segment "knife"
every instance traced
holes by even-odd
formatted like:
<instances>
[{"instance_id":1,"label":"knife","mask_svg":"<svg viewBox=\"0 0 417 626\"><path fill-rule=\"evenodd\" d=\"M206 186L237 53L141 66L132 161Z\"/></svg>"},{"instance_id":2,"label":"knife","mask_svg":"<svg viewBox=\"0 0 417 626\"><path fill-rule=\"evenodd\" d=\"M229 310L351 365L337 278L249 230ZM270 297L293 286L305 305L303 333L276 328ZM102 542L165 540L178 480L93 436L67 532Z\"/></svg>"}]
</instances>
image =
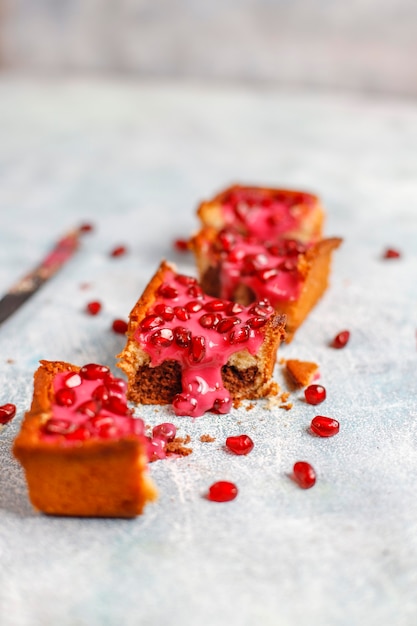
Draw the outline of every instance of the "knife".
<instances>
[{"instance_id":1,"label":"knife","mask_svg":"<svg viewBox=\"0 0 417 626\"><path fill-rule=\"evenodd\" d=\"M41 262L38 266L37 266L10 288L6 294L0 300L0 325L7 319L51 278L55 275L58 271L73 255L78 248L81 235L93 229L90 224L84 224L77 228L72 230L59 239L53 248Z\"/></svg>"}]
</instances>

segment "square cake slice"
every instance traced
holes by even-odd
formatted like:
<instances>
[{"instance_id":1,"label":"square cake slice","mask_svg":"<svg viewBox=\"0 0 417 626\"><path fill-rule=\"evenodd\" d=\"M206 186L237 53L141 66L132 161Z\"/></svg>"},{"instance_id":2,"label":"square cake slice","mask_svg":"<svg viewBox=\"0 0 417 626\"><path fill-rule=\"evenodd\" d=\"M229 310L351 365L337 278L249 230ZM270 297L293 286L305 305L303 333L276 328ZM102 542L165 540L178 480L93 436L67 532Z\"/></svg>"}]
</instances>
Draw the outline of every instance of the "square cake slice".
<instances>
[{"instance_id":1,"label":"square cake slice","mask_svg":"<svg viewBox=\"0 0 417 626\"><path fill-rule=\"evenodd\" d=\"M34 507L47 514L71 516L114 517L132 517L141 514L146 503L156 499L157 492L147 473L147 451L143 420L133 417L126 403L126 381L113 377L108 367L96 364L89 364L80 368L65 362L42 361L34 377L34 392L31 408L26 414L20 431L14 442L13 452L24 468L28 485L30 498Z\"/></svg>"},{"instance_id":2,"label":"square cake slice","mask_svg":"<svg viewBox=\"0 0 417 626\"><path fill-rule=\"evenodd\" d=\"M211 199L200 203L197 213L203 225L211 227L218 231L224 228L233 228L242 234L252 236L262 241L273 241L284 236L306 242L316 241L322 237L324 218L324 212L318 197L310 193L294 190L268 188L253 186L234 185L221 192Z\"/></svg>"},{"instance_id":3,"label":"square cake slice","mask_svg":"<svg viewBox=\"0 0 417 626\"><path fill-rule=\"evenodd\" d=\"M205 292L212 296L231 300L246 306L258 300L268 299L278 314L286 315L286 341L290 342L299 327L327 289L331 265L332 252L342 243L340 238L323 239L314 243L304 243L298 240L286 238L277 239L270 243L250 236L245 236L233 229L224 229L219 232L212 228L205 227L193 237L190 244L196 258L201 285Z\"/></svg>"},{"instance_id":4,"label":"square cake slice","mask_svg":"<svg viewBox=\"0 0 417 626\"><path fill-rule=\"evenodd\" d=\"M172 404L176 414L197 417L209 410L219 413L228 413L234 401L260 398L277 392L277 385L272 379L278 345L284 337L285 317L276 314L266 299L247 307L205 294L195 278L177 273L176 268L164 261L131 311L126 345L120 356L118 365L128 376L128 398L134 402L146 404Z\"/></svg>"}]
</instances>

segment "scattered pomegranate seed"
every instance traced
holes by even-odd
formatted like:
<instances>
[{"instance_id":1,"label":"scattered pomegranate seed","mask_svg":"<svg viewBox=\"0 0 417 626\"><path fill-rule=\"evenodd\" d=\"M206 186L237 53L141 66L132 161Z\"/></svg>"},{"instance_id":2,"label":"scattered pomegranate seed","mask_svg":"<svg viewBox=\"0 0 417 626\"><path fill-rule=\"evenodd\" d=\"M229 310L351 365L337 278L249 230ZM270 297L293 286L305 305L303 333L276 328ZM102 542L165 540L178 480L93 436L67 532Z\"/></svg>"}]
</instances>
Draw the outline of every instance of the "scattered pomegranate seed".
<instances>
[{"instance_id":1,"label":"scattered pomegranate seed","mask_svg":"<svg viewBox=\"0 0 417 626\"><path fill-rule=\"evenodd\" d=\"M303 461L299 461L294 464L293 471L293 475L294 479L301 488L306 489L313 487L316 481L316 475L314 470L312 466L307 462Z\"/></svg>"},{"instance_id":2,"label":"scattered pomegranate seed","mask_svg":"<svg viewBox=\"0 0 417 626\"><path fill-rule=\"evenodd\" d=\"M249 337L250 331L249 327L247 326L242 326L232 331L229 336L229 340L230 344L234 344L243 343L247 341Z\"/></svg>"},{"instance_id":3,"label":"scattered pomegranate seed","mask_svg":"<svg viewBox=\"0 0 417 626\"><path fill-rule=\"evenodd\" d=\"M216 328L217 332L221 333L225 333L231 330L234 326L239 324L241 323L241 319L237 317L233 316L225 318L224 318L217 324Z\"/></svg>"},{"instance_id":4,"label":"scattered pomegranate seed","mask_svg":"<svg viewBox=\"0 0 417 626\"><path fill-rule=\"evenodd\" d=\"M173 330L175 341L178 346L184 348L188 348L191 344L191 337L192 339L191 331L184 327L175 327Z\"/></svg>"},{"instance_id":5,"label":"scattered pomegranate seed","mask_svg":"<svg viewBox=\"0 0 417 626\"><path fill-rule=\"evenodd\" d=\"M260 270L257 271L257 275L258 279L262 282L267 282L278 275L279 272L277 268L268 268Z\"/></svg>"},{"instance_id":6,"label":"scattered pomegranate seed","mask_svg":"<svg viewBox=\"0 0 417 626\"><path fill-rule=\"evenodd\" d=\"M92 301L87 304L86 308L86 312L93 316L97 315L100 311L102 307L102 304L98 301Z\"/></svg>"},{"instance_id":7,"label":"scattered pomegranate seed","mask_svg":"<svg viewBox=\"0 0 417 626\"><path fill-rule=\"evenodd\" d=\"M197 405L197 398L193 397L188 394L177 394L173 399L172 403L174 408L177 415L187 416L188 415L192 415Z\"/></svg>"},{"instance_id":8,"label":"scattered pomegranate seed","mask_svg":"<svg viewBox=\"0 0 417 626\"><path fill-rule=\"evenodd\" d=\"M90 232L94 229L94 226L90 223L84 223L80 225L79 230L81 233L85 233Z\"/></svg>"},{"instance_id":9,"label":"scattered pomegranate seed","mask_svg":"<svg viewBox=\"0 0 417 626\"><path fill-rule=\"evenodd\" d=\"M177 430L174 424L170 423L161 423L153 428L152 433L153 437L159 438L169 442L173 441L176 435Z\"/></svg>"},{"instance_id":10,"label":"scattered pomegranate seed","mask_svg":"<svg viewBox=\"0 0 417 626\"><path fill-rule=\"evenodd\" d=\"M249 453L253 449L254 445L253 440L248 436L243 434L238 436L231 436L226 439L226 444L227 448L235 454L240 455L245 455Z\"/></svg>"},{"instance_id":11,"label":"scattered pomegranate seed","mask_svg":"<svg viewBox=\"0 0 417 626\"><path fill-rule=\"evenodd\" d=\"M218 299L208 301L204 306L204 309L209 312L215 312L222 311L226 308L227 304L224 300Z\"/></svg>"},{"instance_id":12,"label":"scattered pomegranate seed","mask_svg":"<svg viewBox=\"0 0 417 626\"><path fill-rule=\"evenodd\" d=\"M127 385L126 384L122 379L113 379L115 380L107 384L107 389L110 396L114 397L123 398L124 400Z\"/></svg>"},{"instance_id":13,"label":"scattered pomegranate seed","mask_svg":"<svg viewBox=\"0 0 417 626\"><path fill-rule=\"evenodd\" d=\"M75 403L76 397L75 393L73 389L64 387L64 388L58 390L55 395L55 401L58 405L63 406L71 406Z\"/></svg>"},{"instance_id":14,"label":"scattered pomegranate seed","mask_svg":"<svg viewBox=\"0 0 417 626\"><path fill-rule=\"evenodd\" d=\"M142 331L147 331L158 328L160 326L164 323L164 321L161 316L155 315L147 315L142 321L140 325Z\"/></svg>"},{"instance_id":15,"label":"scattered pomegranate seed","mask_svg":"<svg viewBox=\"0 0 417 626\"><path fill-rule=\"evenodd\" d=\"M203 296L203 292L200 286L196 284L193 284L188 288L187 293L190 297L195 298L200 298Z\"/></svg>"},{"instance_id":16,"label":"scattered pomegranate seed","mask_svg":"<svg viewBox=\"0 0 417 626\"><path fill-rule=\"evenodd\" d=\"M305 398L307 403L314 405L320 404L322 402L326 399L326 392L325 388L321 385L316 384L312 384L306 388L304 392Z\"/></svg>"},{"instance_id":17,"label":"scattered pomegranate seed","mask_svg":"<svg viewBox=\"0 0 417 626\"><path fill-rule=\"evenodd\" d=\"M179 238L179 239L174 240L174 247L178 253L179 252L184 253L189 251L189 249L188 240Z\"/></svg>"},{"instance_id":18,"label":"scattered pomegranate seed","mask_svg":"<svg viewBox=\"0 0 417 626\"><path fill-rule=\"evenodd\" d=\"M81 425L74 430L70 432L66 435L66 439L72 441L84 441L90 438L91 434L87 426Z\"/></svg>"},{"instance_id":19,"label":"scattered pomegranate seed","mask_svg":"<svg viewBox=\"0 0 417 626\"><path fill-rule=\"evenodd\" d=\"M163 318L163 320L167 321L171 321L174 317L174 309L168 305L162 304L157 304L154 308L154 312L159 316Z\"/></svg>"},{"instance_id":20,"label":"scattered pomegranate seed","mask_svg":"<svg viewBox=\"0 0 417 626\"><path fill-rule=\"evenodd\" d=\"M182 274L178 274L177 276L176 274L175 280L180 284L184 286L189 286L198 284L197 283L197 279L193 277L186 275Z\"/></svg>"},{"instance_id":21,"label":"scattered pomegranate seed","mask_svg":"<svg viewBox=\"0 0 417 626\"><path fill-rule=\"evenodd\" d=\"M112 249L110 253L110 256L115 257L117 257L125 255L127 252L127 248L123 244Z\"/></svg>"},{"instance_id":22,"label":"scattered pomegranate seed","mask_svg":"<svg viewBox=\"0 0 417 626\"><path fill-rule=\"evenodd\" d=\"M159 295L167 299L174 299L178 297L178 292L175 288L168 284L163 284L159 287L158 291Z\"/></svg>"},{"instance_id":23,"label":"scattered pomegranate seed","mask_svg":"<svg viewBox=\"0 0 417 626\"><path fill-rule=\"evenodd\" d=\"M217 325L220 321L221 317L219 314L213 313L209 313L202 315L198 320L200 325L204 328L213 328L217 326Z\"/></svg>"},{"instance_id":24,"label":"scattered pomegranate seed","mask_svg":"<svg viewBox=\"0 0 417 626\"><path fill-rule=\"evenodd\" d=\"M96 380L103 379L111 370L106 366L101 365L92 363L85 365L80 369L79 373L82 378L89 380Z\"/></svg>"},{"instance_id":25,"label":"scattered pomegranate seed","mask_svg":"<svg viewBox=\"0 0 417 626\"><path fill-rule=\"evenodd\" d=\"M176 317L181 321L186 321L190 318L190 314L185 307L179 306L175 307L174 308L174 312Z\"/></svg>"},{"instance_id":26,"label":"scattered pomegranate seed","mask_svg":"<svg viewBox=\"0 0 417 626\"><path fill-rule=\"evenodd\" d=\"M7 403L7 404L0 406L0 424L3 425L7 423L12 420L16 413L16 407L15 405L11 403Z\"/></svg>"},{"instance_id":27,"label":"scattered pomegranate seed","mask_svg":"<svg viewBox=\"0 0 417 626\"><path fill-rule=\"evenodd\" d=\"M119 415L127 415L132 413L132 412L127 405L124 399L116 396L110 396L106 406L110 411Z\"/></svg>"},{"instance_id":28,"label":"scattered pomegranate seed","mask_svg":"<svg viewBox=\"0 0 417 626\"><path fill-rule=\"evenodd\" d=\"M156 461L160 459L164 459L166 456L166 440L161 438L157 437L150 438L149 436L148 440L147 451L148 457L150 462Z\"/></svg>"},{"instance_id":29,"label":"scattered pomegranate seed","mask_svg":"<svg viewBox=\"0 0 417 626\"><path fill-rule=\"evenodd\" d=\"M107 416L98 415L91 418L88 423L97 433L101 438L106 438L114 436L117 432L114 422L113 417Z\"/></svg>"},{"instance_id":30,"label":"scattered pomegranate seed","mask_svg":"<svg viewBox=\"0 0 417 626\"><path fill-rule=\"evenodd\" d=\"M267 318L258 316L256 316L248 319L247 324L249 327L257 329L265 325L267 321Z\"/></svg>"},{"instance_id":31,"label":"scattered pomegranate seed","mask_svg":"<svg viewBox=\"0 0 417 626\"><path fill-rule=\"evenodd\" d=\"M174 339L174 335L171 329L167 328L163 328L152 333L150 337L150 341L156 346L161 347L169 347L172 343Z\"/></svg>"},{"instance_id":32,"label":"scattered pomegranate seed","mask_svg":"<svg viewBox=\"0 0 417 626\"><path fill-rule=\"evenodd\" d=\"M192 338L189 355L190 360L195 363L200 362L204 358L206 351L206 342L204 336L194 336Z\"/></svg>"},{"instance_id":33,"label":"scattered pomegranate seed","mask_svg":"<svg viewBox=\"0 0 417 626\"><path fill-rule=\"evenodd\" d=\"M398 250L390 248L387 248L384 253L383 256L383 258L388 259L399 258L401 257L401 253Z\"/></svg>"},{"instance_id":34,"label":"scattered pomegranate seed","mask_svg":"<svg viewBox=\"0 0 417 626\"><path fill-rule=\"evenodd\" d=\"M244 307L238 303L233 302L229 302L226 309L226 314L230 316L235 315L241 313L244 309Z\"/></svg>"},{"instance_id":35,"label":"scattered pomegranate seed","mask_svg":"<svg viewBox=\"0 0 417 626\"><path fill-rule=\"evenodd\" d=\"M207 497L210 501L219 502L226 502L235 499L238 494L238 490L235 484L230 482L224 481L220 481L211 485L209 489Z\"/></svg>"},{"instance_id":36,"label":"scattered pomegranate seed","mask_svg":"<svg viewBox=\"0 0 417 626\"><path fill-rule=\"evenodd\" d=\"M126 321L121 319L115 319L112 323L112 330L117 334L122 334L122 335L126 334L128 327L128 325Z\"/></svg>"},{"instance_id":37,"label":"scattered pomegranate seed","mask_svg":"<svg viewBox=\"0 0 417 626\"><path fill-rule=\"evenodd\" d=\"M195 300L191 301L189 301L185 306L186 310L190 313L194 313L198 312L203 308L203 304L199 301Z\"/></svg>"},{"instance_id":38,"label":"scattered pomegranate seed","mask_svg":"<svg viewBox=\"0 0 417 626\"><path fill-rule=\"evenodd\" d=\"M338 333L331 344L333 348L340 349L344 347L345 347L349 340L350 336L350 332L347 330Z\"/></svg>"},{"instance_id":39,"label":"scattered pomegranate seed","mask_svg":"<svg viewBox=\"0 0 417 626\"><path fill-rule=\"evenodd\" d=\"M99 403L94 400L87 400L87 401L83 403L77 407L77 412L85 415L90 418L96 416L100 409Z\"/></svg>"},{"instance_id":40,"label":"scattered pomegranate seed","mask_svg":"<svg viewBox=\"0 0 417 626\"><path fill-rule=\"evenodd\" d=\"M68 420L56 418L49 418L45 423L42 428L45 433L50 434L54 434L67 435L74 430L75 426L73 423Z\"/></svg>"},{"instance_id":41,"label":"scattered pomegranate seed","mask_svg":"<svg viewBox=\"0 0 417 626\"><path fill-rule=\"evenodd\" d=\"M82 384L82 380L80 375L76 372L71 372L64 376L63 382L65 387L72 389L72 388L80 386Z\"/></svg>"},{"instance_id":42,"label":"scattered pomegranate seed","mask_svg":"<svg viewBox=\"0 0 417 626\"><path fill-rule=\"evenodd\" d=\"M340 426L338 421L332 418L327 417L323 416L316 416L311 422L311 429L313 433L321 437L331 437L335 435L339 432Z\"/></svg>"},{"instance_id":43,"label":"scattered pomegranate seed","mask_svg":"<svg viewBox=\"0 0 417 626\"><path fill-rule=\"evenodd\" d=\"M232 401L230 397L226 397L222 398L217 398L214 403L213 406L212 410L214 413L221 414L225 414L230 412L232 405Z\"/></svg>"},{"instance_id":44,"label":"scattered pomegranate seed","mask_svg":"<svg viewBox=\"0 0 417 626\"><path fill-rule=\"evenodd\" d=\"M102 404L104 404L108 402L110 396L108 388L104 385L100 385L93 391L92 396L93 399L98 401Z\"/></svg>"}]
</instances>

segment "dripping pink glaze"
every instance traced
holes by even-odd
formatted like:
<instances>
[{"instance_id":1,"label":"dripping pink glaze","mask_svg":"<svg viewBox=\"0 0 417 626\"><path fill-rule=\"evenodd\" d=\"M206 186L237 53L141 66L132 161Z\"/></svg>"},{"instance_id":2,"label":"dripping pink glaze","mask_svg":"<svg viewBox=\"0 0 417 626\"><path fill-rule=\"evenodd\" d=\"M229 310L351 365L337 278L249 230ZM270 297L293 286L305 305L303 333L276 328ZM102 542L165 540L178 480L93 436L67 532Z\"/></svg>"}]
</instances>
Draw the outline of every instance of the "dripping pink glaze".
<instances>
[{"instance_id":1,"label":"dripping pink glaze","mask_svg":"<svg viewBox=\"0 0 417 626\"><path fill-rule=\"evenodd\" d=\"M312 195L301 192L293 192L282 190L275 191L252 188L239 188L233 190L223 199L222 208L226 226L236 226L247 234L255 236L263 241L272 239L298 230L307 213L314 207L315 199Z\"/></svg>"},{"instance_id":2,"label":"dripping pink glaze","mask_svg":"<svg viewBox=\"0 0 417 626\"><path fill-rule=\"evenodd\" d=\"M70 406L62 406L54 402L52 403L51 418L70 422L72 426L71 432L78 427L86 427L89 433L87 438L112 439L114 440L124 436L131 435L144 438L144 424L142 419L133 417L129 412L125 415L117 414L103 406L97 414L101 418L110 418L111 427L104 436L93 426L88 416L77 411L78 406L92 399L94 391L103 384L103 379L95 380L89 380L82 378L81 385L72 387L75 394L75 402ZM52 433L41 430L40 436L43 441L56 442L58 438L65 445L75 445L81 441L73 441L69 435L58 433ZM53 389L56 397L58 391L66 388L65 382L68 372L57 373L53 380ZM120 398L126 403L125 390L118 393ZM123 386L124 381L112 377L112 381L117 380L119 384Z\"/></svg>"},{"instance_id":3,"label":"dripping pink glaze","mask_svg":"<svg viewBox=\"0 0 417 626\"><path fill-rule=\"evenodd\" d=\"M220 301L202 293L195 279L176 275L168 271L163 288L167 285L175 290L175 297L165 298L160 295L161 289L154 305L147 311L147 315L142 321L135 334L135 339L149 355L153 367L160 365L166 360L177 360L182 366L182 394L178 394L173 401L173 407L176 414L199 417L212 408L220 413L230 412L231 400L229 392L224 387L220 370L232 354L246 349L252 354L256 354L265 338L262 330L250 328L246 323L254 316L249 307L243 307L224 301L223 306L236 307L239 312L232 315L226 315L225 311L216 311L220 319L238 318L239 322L226 332L220 333L214 328L203 327L199 321L202 316L208 313L211 303ZM165 346L155 345L153 338L155 332L163 331L168 334L178 327L185 328L198 343L198 337L204 337L205 345L204 354L198 362L193 361L190 345L180 346L175 339ZM198 311L191 312L187 320L179 319L175 313L173 319L163 319L159 325L150 329L146 329L146 322L151 315L155 315L155 310L161 303L173 308L178 307L186 308L191 301L203 307ZM231 343L238 332L248 337L240 343ZM265 320L269 319L273 313L272 307L266 302ZM196 297L190 296L189 289L197 288L201 293ZM177 279L187 278L194 283L184 286ZM197 349L197 355L202 354Z\"/></svg>"},{"instance_id":4,"label":"dripping pink glaze","mask_svg":"<svg viewBox=\"0 0 417 626\"><path fill-rule=\"evenodd\" d=\"M221 297L228 299L234 298L236 288L241 284L247 286L255 295L256 299L268 299L273 306L281 302L292 302L298 299L304 285L304 279L297 269L297 262L301 254L304 254L308 246L294 240L282 239L273 244L265 244L231 231L224 230L214 245L221 248L222 234L226 233L228 240L228 250L223 249L220 253L221 261L219 265L220 273ZM268 270L279 270L270 276L267 275ZM270 253L274 249L274 254Z\"/></svg>"}]
</instances>

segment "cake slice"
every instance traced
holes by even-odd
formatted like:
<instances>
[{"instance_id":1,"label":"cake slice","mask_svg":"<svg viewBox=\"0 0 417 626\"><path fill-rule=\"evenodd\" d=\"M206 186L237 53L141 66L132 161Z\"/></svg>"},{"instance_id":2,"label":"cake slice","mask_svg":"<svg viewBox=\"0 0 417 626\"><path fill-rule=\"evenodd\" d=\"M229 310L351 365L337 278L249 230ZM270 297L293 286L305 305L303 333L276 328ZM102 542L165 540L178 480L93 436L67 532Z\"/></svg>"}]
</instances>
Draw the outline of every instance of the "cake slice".
<instances>
[{"instance_id":1,"label":"cake slice","mask_svg":"<svg viewBox=\"0 0 417 626\"><path fill-rule=\"evenodd\" d=\"M332 253L341 243L340 238L329 238L308 244L294 239L282 238L270 243L261 241L254 237L245 236L232 229L224 229L218 233L215 229L205 227L191 241L191 246L195 255L202 287L210 295L235 301L243 305L247 305L257 300L268 299L278 314L286 315L286 341L290 342L299 327L327 289L330 270Z\"/></svg>"},{"instance_id":2,"label":"cake slice","mask_svg":"<svg viewBox=\"0 0 417 626\"><path fill-rule=\"evenodd\" d=\"M134 402L146 404L172 404L176 415L201 416L205 411L212 410L218 413L230 412L233 401L258 398L278 392L272 376L278 346L284 335L285 318L277 314L266 300L256 302L248 307L206 295L193 277L177 273L175 267L164 261L131 311L125 348L119 356L118 366L126 373L128 380L128 398Z\"/></svg>"},{"instance_id":3,"label":"cake slice","mask_svg":"<svg viewBox=\"0 0 417 626\"><path fill-rule=\"evenodd\" d=\"M26 414L20 431L14 443L13 452L24 468L28 485L30 499L35 508L47 514L78 516L132 517L141 514L146 503L156 499L156 490L147 473L147 451L143 420L133 417L126 403L126 384L122 379L114 378L107 367L96 364L88 364L81 368L62 362L42 361L34 377L34 392L31 408Z\"/></svg>"},{"instance_id":4,"label":"cake slice","mask_svg":"<svg viewBox=\"0 0 417 626\"><path fill-rule=\"evenodd\" d=\"M200 204L197 213L203 225L211 227L218 231L231 227L245 235L253 236L262 241L271 241L283 237L298 239L303 242L317 241L322 235L324 216L324 212L317 196L302 191L235 185L221 192L213 198Z\"/></svg>"}]
</instances>

